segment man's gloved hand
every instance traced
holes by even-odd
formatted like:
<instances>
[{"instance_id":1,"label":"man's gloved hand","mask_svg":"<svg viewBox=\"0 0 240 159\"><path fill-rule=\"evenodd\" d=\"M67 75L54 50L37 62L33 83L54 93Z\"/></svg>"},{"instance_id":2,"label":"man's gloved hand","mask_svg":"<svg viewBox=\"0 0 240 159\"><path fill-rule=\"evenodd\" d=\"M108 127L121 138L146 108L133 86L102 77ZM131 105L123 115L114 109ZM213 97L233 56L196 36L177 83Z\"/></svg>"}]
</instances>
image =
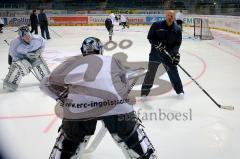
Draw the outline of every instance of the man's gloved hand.
<instances>
[{"instance_id":1,"label":"man's gloved hand","mask_svg":"<svg viewBox=\"0 0 240 159\"><path fill-rule=\"evenodd\" d=\"M178 65L180 61L180 54L178 53L173 55L172 56L172 64L174 65Z\"/></svg>"},{"instance_id":2,"label":"man's gloved hand","mask_svg":"<svg viewBox=\"0 0 240 159\"><path fill-rule=\"evenodd\" d=\"M159 49L162 45L162 43L160 42L154 42L153 44L154 48Z\"/></svg>"},{"instance_id":3,"label":"man's gloved hand","mask_svg":"<svg viewBox=\"0 0 240 159\"><path fill-rule=\"evenodd\" d=\"M165 49L165 45L164 47L163 44L160 42L157 42L153 43L154 48L160 51L160 52Z\"/></svg>"}]
</instances>

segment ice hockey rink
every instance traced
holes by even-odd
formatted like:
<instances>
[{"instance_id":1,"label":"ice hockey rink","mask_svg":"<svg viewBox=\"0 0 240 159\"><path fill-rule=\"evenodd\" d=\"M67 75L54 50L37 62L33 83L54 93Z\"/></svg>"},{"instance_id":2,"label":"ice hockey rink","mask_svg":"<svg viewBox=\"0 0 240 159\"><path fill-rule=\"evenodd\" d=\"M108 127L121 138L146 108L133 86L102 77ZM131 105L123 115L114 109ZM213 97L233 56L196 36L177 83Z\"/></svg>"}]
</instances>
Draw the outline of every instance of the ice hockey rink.
<instances>
[{"instance_id":1,"label":"ice hockey rink","mask_svg":"<svg viewBox=\"0 0 240 159\"><path fill-rule=\"evenodd\" d=\"M240 112L239 108L240 104L240 70L240 39L238 35L217 30L212 30L215 40L201 40L193 38L192 28L184 28L183 35L183 42L180 49L181 57L180 63L217 102L223 105L233 105L236 109L233 111L219 109L185 73L179 69L185 92L184 98L179 98L172 89L162 94L152 94L143 105L139 97L134 107L139 116L146 128L146 132L157 152L160 159L239 159L240 155L239 135L240 133ZM37 79L31 74L23 78L17 92L4 92L2 89L2 83L8 71L8 65L7 61L8 51L8 46L4 40L10 41L17 36L16 29L8 27L0 37L0 119L0 144L8 159L44 159L48 158L57 136L57 131L62 121L55 116L54 111L55 101L40 91ZM80 54L80 46L82 41L87 37L92 36L100 38L105 44L108 40L108 35L106 29L102 26L72 26L66 27L62 26L55 27L51 26L50 31L52 39L46 42L46 49L43 55L47 62L51 70L68 57ZM122 30L118 25L114 31L113 41L117 43L106 45L107 49L103 54L112 56L116 55L124 57L127 61L143 67L147 66L150 45L146 37L150 26L132 26L128 29ZM90 159L123 159L124 157L121 151L113 141L108 133L95 151L90 154L85 154L83 158ZM178 113L185 114L184 120L174 120L171 116ZM155 80L162 80L169 81L166 73ZM160 110L169 116L163 120L159 114ZM138 90L141 85L136 85L133 90ZM161 89L161 85L154 85L154 87ZM96 132L100 129L101 123L99 123ZM155 113L156 116L149 116Z\"/></svg>"}]
</instances>

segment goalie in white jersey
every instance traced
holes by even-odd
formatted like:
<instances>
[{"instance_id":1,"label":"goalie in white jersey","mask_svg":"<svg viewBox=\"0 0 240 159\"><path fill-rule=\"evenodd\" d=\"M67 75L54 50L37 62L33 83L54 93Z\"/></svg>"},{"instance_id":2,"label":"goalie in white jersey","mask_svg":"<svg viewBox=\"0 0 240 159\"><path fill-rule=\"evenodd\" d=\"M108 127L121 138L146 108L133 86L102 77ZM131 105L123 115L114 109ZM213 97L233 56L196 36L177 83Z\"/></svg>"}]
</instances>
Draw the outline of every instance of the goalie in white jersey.
<instances>
[{"instance_id":1,"label":"goalie in white jersey","mask_svg":"<svg viewBox=\"0 0 240 159\"><path fill-rule=\"evenodd\" d=\"M41 55L43 51L45 46L45 42L44 39L37 35L32 35L29 30L28 26L24 25L18 28L18 37L10 42L9 55L8 63L10 65L8 74L7 75L4 80L3 87L6 90L10 91L14 91L17 89L20 82L23 76L24 76L31 72L31 68L33 70L36 77L39 81L41 81L43 77L50 73L50 72L46 63L42 57Z\"/></svg>"},{"instance_id":2,"label":"goalie in white jersey","mask_svg":"<svg viewBox=\"0 0 240 159\"><path fill-rule=\"evenodd\" d=\"M47 77L42 80L40 88L46 93L53 98L62 101L55 108L57 115L63 118L60 134L50 156L50 159L82 159L83 152L90 138L95 132L97 120L102 120L113 138L122 150L126 158L137 159L156 159L155 150L152 145L143 129L141 122L136 116L134 112L133 107L130 103L128 97L130 86L126 78L126 68L122 66L119 60L109 56L103 56L103 46L99 39L92 37L84 39L81 49L83 55L76 56L65 61L60 65Z\"/></svg>"}]
</instances>

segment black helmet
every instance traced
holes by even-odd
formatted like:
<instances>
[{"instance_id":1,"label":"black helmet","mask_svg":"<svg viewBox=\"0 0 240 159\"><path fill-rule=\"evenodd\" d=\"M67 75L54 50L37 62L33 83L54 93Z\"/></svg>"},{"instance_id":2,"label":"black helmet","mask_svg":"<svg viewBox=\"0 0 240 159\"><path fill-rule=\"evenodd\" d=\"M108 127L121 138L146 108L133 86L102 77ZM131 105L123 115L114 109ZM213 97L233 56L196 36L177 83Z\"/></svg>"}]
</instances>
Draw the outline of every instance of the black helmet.
<instances>
[{"instance_id":1,"label":"black helmet","mask_svg":"<svg viewBox=\"0 0 240 159\"><path fill-rule=\"evenodd\" d=\"M102 56L103 52L103 45L99 39L94 37L90 37L86 38L83 42L81 47L81 51L84 57L85 56L91 54L101 54Z\"/></svg>"}]
</instances>

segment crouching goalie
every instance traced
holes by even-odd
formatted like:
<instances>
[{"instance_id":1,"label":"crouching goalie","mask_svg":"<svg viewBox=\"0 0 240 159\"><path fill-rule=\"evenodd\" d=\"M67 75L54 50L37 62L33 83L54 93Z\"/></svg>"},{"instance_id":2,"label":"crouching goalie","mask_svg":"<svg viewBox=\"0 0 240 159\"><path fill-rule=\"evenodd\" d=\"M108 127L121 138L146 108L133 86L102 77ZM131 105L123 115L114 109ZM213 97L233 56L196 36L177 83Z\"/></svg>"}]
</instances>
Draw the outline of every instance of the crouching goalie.
<instances>
[{"instance_id":1,"label":"crouching goalie","mask_svg":"<svg viewBox=\"0 0 240 159\"><path fill-rule=\"evenodd\" d=\"M107 129L116 143L121 149L127 159L157 159L155 150L144 130L142 124L134 112L133 107L127 99L129 98L128 94L130 86L126 77L126 70L120 61L110 56L103 55L103 45L99 39L94 37L88 37L83 42L81 48L82 55L77 56L68 59L51 72L51 74L42 80L40 87L45 93L53 98L58 100L61 104L56 106L55 110L61 110L59 111L55 111L58 115L62 114L61 118L63 118L62 124L60 132L49 159L84 159L83 153L91 136L94 134L96 127L97 121L103 121ZM97 105L92 105L94 103Z\"/></svg>"},{"instance_id":2,"label":"crouching goalie","mask_svg":"<svg viewBox=\"0 0 240 159\"><path fill-rule=\"evenodd\" d=\"M50 73L49 69L46 63L42 57L41 55L44 49L45 45L44 39L37 35L32 35L28 27L29 26L23 25L18 28L18 34L19 36L15 39L11 41L10 45L8 62L10 66L9 71L4 80L3 85L3 89L10 91L14 91L17 89L20 82L23 76L27 75L29 73L33 70L34 74L39 81L41 81L43 77L44 77Z\"/></svg>"}]
</instances>

